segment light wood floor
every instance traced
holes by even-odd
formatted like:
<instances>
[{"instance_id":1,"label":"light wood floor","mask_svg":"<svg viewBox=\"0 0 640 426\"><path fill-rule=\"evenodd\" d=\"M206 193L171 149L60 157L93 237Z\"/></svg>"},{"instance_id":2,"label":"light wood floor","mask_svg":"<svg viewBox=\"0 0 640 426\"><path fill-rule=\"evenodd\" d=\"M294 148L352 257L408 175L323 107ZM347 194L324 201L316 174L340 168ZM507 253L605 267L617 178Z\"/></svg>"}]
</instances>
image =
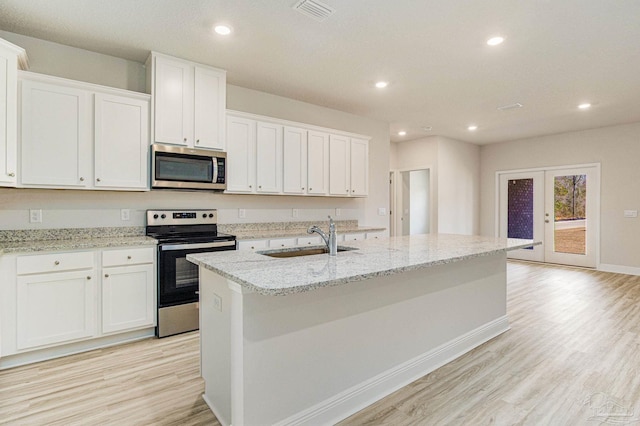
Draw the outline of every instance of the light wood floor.
<instances>
[{"instance_id":1,"label":"light wood floor","mask_svg":"<svg viewBox=\"0 0 640 426\"><path fill-rule=\"evenodd\" d=\"M340 423L344 425L526 425L556 425L640 424L640 277L511 261L508 267L508 314L512 329L447 365L416 381ZM191 333L159 340L154 339L12 369L0 372L0 424L119 425L218 425L217 421L202 400L203 382L199 377L198 334Z\"/></svg>"}]
</instances>

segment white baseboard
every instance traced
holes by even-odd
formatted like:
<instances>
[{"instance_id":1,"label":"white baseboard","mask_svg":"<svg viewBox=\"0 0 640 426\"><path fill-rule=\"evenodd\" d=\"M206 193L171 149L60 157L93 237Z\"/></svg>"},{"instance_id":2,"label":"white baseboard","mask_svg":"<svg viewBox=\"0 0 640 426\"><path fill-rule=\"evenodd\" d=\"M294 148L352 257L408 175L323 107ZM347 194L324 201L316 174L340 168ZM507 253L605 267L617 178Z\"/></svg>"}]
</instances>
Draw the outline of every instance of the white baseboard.
<instances>
[{"instance_id":1,"label":"white baseboard","mask_svg":"<svg viewBox=\"0 0 640 426\"><path fill-rule=\"evenodd\" d=\"M223 426L230 426L231 422L227 419L220 415L221 411L217 409L217 407L210 401L205 392L201 395L206 404L210 409L216 417L219 423Z\"/></svg>"},{"instance_id":2,"label":"white baseboard","mask_svg":"<svg viewBox=\"0 0 640 426\"><path fill-rule=\"evenodd\" d=\"M277 423L278 426L301 425L335 424L421 377L433 371L508 330L509 324L507 317L503 316L480 327L443 345L384 372L341 393L309 408L293 415Z\"/></svg>"},{"instance_id":3,"label":"white baseboard","mask_svg":"<svg viewBox=\"0 0 640 426\"><path fill-rule=\"evenodd\" d=\"M597 269L600 271L607 272L618 273L623 274L640 276L640 267L633 267L620 265L608 264L600 264Z\"/></svg>"}]
</instances>

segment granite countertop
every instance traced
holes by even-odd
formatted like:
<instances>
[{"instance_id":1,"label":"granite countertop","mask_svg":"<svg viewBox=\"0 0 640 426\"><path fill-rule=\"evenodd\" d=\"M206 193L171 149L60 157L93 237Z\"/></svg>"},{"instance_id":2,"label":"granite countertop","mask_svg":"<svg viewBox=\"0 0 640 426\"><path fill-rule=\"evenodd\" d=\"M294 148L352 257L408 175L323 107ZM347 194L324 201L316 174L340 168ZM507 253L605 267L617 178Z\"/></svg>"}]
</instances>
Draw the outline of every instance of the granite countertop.
<instances>
[{"instance_id":1,"label":"granite countertop","mask_svg":"<svg viewBox=\"0 0 640 426\"><path fill-rule=\"evenodd\" d=\"M153 246L157 244L157 240L144 236L144 227L133 227L103 228L79 228L57 229L25 230L0 230L0 255L6 254L85 249L132 246Z\"/></svg>"},{"instance_id":2,"label":"granite countertop","mask_svg":"<svg viewBox=\"0 0 640 426\"><path fill-rule=\"evenodd\" d=\"M443 234L429 234L350 242L339 245L358 249L338 253L337 257L330 257L326 254L286 258L273 258L259 253L267 251L283 251L281 250L243 251L191 254L187 256L187 260L211 270L239 284L249 290L266 295L285 295L307 291L326 286L330 286L429 267L526 247L539 244L529 240Z\"/></svg>"}]
</instances>

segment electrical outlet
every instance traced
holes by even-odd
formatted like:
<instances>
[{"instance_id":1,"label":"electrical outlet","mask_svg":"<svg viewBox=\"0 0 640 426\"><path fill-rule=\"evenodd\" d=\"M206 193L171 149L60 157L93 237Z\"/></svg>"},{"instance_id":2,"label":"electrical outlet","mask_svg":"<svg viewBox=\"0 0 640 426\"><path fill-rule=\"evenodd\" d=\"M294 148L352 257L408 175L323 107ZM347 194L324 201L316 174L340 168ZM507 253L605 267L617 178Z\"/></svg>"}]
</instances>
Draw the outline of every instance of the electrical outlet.
<instances>
[{"instance_id":1,"label":"electrical outlet","mask_svg":"<svg viewBox=\"0 0 640 426\"><path fill-rule=\"evenodd\" d=\"M214 293L213 296L213 308L219 310L217 311L222 311L222 301L220 296Z\"/></svg>"},{"instance_id":2,"label":"electrical outlet","mask_svg":"<svg viewBox=\"0 0 640 426\"><path fill-rule=\"evenodd\" d=\"M636 210L624 210L624 217L627 218L634 218L638 217L638 211Z\"/></svg>"},{"instance_id":3,"label":"electrical outlet","mask_svg":"<svg viewBox=\"0 0 640 426\"><path fill-rule=\"evenodd\" d=\"M294 209L296 208L292 209L292 217L297 218L299 213L298 209Z\"/></svg>"},{"instance_id":4,"label":"electrical outlet","mask_svg":"<svg viewBox=\"0 0 640 426\"><path fill-rule=\"evenodd\" d=\"M244 209L239 209L238 212L238 217L241 218L246 218L246 210Z\"/></svg>"},{"instance_id":5,"label":"electrical outlet","mask_svg":"<svg viewBox=\"0 0 640 426\"><path fill-rule=\"evenodd\" d=\"M128 209L121 209L120 214L121 212L121 220L124 221L129 221L130 219L130 210Z\"/></svg>"},{"instance_id":6,"label":"electrical outlet","mask_svg":"<svg viewBox=\"0 0 640 426\"><path fill-rule=\"evenodd\" d=\"M341 216L341 210L340 208L336 208L335 211L335 216Z\"/></svg>"},{"instance_id":7,"label":"electrical outlet","mask_svg":"<svg viewBox=\"0 0 640 426\"><path fill-rule=\"evenodd\" d=\"M382 207L378 208L378 215L381 216L386 216L387 212L386 208Z\"/></svg>"},{"instance_id":8,"label":"electrical outlet","mask_svg":"<svg viewBox=\"0 0 640 426\"><path fill-rule=\"evenodd\" d=\"M42 210L40 209L34 209L29 211L30 215L30 223L42 223Z\"/></svg>"}]
</instances>

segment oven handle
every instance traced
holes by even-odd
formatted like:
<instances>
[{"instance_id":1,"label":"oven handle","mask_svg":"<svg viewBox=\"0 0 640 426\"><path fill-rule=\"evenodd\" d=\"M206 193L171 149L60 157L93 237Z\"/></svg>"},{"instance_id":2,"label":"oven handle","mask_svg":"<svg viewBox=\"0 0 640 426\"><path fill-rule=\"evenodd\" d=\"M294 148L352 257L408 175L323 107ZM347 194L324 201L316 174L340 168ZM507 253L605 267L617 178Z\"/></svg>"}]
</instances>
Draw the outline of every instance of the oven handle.
<instances>
[{"instance_id":1,"label":"oven handle","mask_svg":"<svg viewBox=\"0 0 640 426\"><path fill-rule=\"evenodd\" d=\"M236 241L227 241L223 242L204 243L194 244L189 244L167 245L159 245L160 251L176 250L191 249L210 248L236 246Z\"/></svg>"}]
</instances>

